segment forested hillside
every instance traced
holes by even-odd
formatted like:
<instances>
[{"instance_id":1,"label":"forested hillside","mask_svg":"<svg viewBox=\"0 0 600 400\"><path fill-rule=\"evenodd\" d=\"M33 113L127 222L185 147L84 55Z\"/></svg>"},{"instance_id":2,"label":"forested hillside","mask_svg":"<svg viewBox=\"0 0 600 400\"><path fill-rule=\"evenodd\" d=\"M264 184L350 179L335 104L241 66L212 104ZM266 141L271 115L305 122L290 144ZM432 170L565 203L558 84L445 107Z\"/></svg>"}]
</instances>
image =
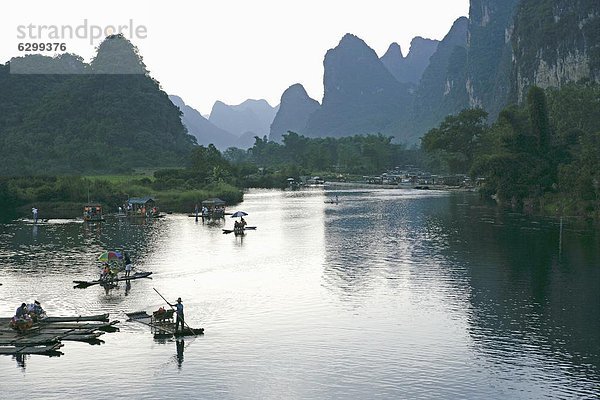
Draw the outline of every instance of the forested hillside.
<instances>
[{"instance_id":1,"label":"forested hillside","mask_svg":"<svg viewBox=\"0 0 600 400\"><path fill-rule=\"evenodd\" d=\"M195 141L187 132L181 122L179 109L173 105L156 81L150 77L135 47L121 36L110 36L100 45L95 59L88 65L74 55L65 55L55 58L32 56L13 60L0 67L0 148L2 148L1 175L73 174L107 172L123 172L138 167L173 166L182 165Z\"/></svg>"},{"instance_id":2,"label":"forested hillside","mask_svg":"<svg viewBox=\"0 0 600 400\"><path fill-rule=\"evenodd\" d=\"M481 109L464 110L456 116L448 116L440 126L429 131L423 138L423 148L449 172L470 174L481 179L482 192L514 207L560 215L581 215L600 217L600 106L600 86L592 83L568 84L560 89L545 90L534 86L528 91L525 102L520 106L510 106L501 111L496 122L491 125L486 124L487 113Z\"/></svg>"}]
</instances>

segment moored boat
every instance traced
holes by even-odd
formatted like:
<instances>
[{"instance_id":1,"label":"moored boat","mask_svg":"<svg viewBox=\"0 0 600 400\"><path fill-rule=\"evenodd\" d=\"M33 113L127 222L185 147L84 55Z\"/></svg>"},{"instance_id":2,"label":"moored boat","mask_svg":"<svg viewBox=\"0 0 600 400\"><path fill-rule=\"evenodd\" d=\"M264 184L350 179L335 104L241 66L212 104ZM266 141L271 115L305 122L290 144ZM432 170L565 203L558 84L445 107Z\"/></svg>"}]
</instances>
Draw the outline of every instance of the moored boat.
<instances>
[{"instance_id":1,"label":"moored boat","mask_svg":"<svg viewBox=\"0 0 600 400\"><path fill-rule=\"evenodd\" d=\"M40 323L64 322L68 322L91 321L109 321L109 316L108 312L103 314L91 315L87 316L83 315L75 316L61 316L47 317L40 321Z\"/></svg>"},{"instance_id":2,"label":"moored boat","mask_svg":"<svg viewBox=\"0 0 600 400\"><path fill-rule=\"evenodd\" d=\"M161 218L165 216L160 214L160 211L155 199L151 197L142 197L140 198L131 198L127 200L126 208L125 208L127 217L134 218Z\"/></svg>"},{"instance_id":3,"label":"moored boat","mask_svg":"<svg viewBox=\"0 0 600 400\"><path fill-rule=\"evenodd\" d=\"M63 345L62 343L56 343L54 344L38 346L0 346L0 354L8 355L25 354L45 354L62 355L62 353L58 351Z\"/></svg>"},{"instance_id":4,"label":"moored boat","mask_svg":"<svg viewBox=\"0 0 600 400\"><path fill-rule=\"evenodd\" d=\"M102 206L99 204L86 204L83 209L83 220L86 222L99 222L104 221L102 210Z\"/></svg>"}]
</instances>

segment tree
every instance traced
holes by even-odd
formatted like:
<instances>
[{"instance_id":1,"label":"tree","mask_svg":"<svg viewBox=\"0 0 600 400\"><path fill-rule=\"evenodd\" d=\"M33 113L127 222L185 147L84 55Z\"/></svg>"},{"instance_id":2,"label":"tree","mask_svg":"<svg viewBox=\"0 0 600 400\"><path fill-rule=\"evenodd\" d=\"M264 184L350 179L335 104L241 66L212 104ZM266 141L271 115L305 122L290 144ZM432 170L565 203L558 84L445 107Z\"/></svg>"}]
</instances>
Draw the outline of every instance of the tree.
<instances>
[{"instance_id":1,"label":"tree","mask_svg":"<svg viewBox=\"0 0 600 400\"><path fill-rule=\"evenodd\" d=\"M231 175L231 166L227 160L225 160L217 148L213 144L209 144L208 147L202 145L194 148L191 155L191 164L190 169L200 182L206 182L210 180L223 178Z\"/></svg>"},{"instance_id":2,"label":"tree","mask_svg":"<svg viewBox=\"0 0 600 400\"><path fill-rule=\"evenodd\" d=\"M549 146L550 128L546 98L544 91L540 87L532 86L529 91L527 98L530 121L533 135L536 137L539 150L544 151Z\"/></svg>"},{"instance_id":3,"label":"tree","mask_svg":"<svg viewBox=\"0 0 600 400\"><path fill-rule=\"evenodd\" d=\"M446 163L450 172L455 173L465 173L470 170L474 160L475 152L478 146L480 139L486 128L487 112L481 109L476 108L463 110L456 116L447 116L440 126L429 131L422 139L422 148L429 153L437 153Z\"/></svg>"},{"instance_id":4,"label":"tree","mask_svg":"<svg viewBox=\"0 0 600 400\"><path fill-rule=\"evenodd\" d=\"M283 139L282 141L286 150L287 156L290 161L300 164L305 162L306 153L308 149L308 143L309 141L306 137L298 135L296 132L288 131L288 133L283 135Z\"/></svg>"}]
</instances>

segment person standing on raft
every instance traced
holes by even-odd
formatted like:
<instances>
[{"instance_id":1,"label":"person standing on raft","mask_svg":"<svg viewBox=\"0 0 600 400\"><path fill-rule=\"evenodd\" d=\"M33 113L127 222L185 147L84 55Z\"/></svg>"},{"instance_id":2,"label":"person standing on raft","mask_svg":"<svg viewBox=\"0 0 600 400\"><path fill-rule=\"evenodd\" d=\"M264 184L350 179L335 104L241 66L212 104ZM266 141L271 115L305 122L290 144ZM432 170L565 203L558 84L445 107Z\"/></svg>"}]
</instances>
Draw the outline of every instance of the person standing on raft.
<instances>
[{"instance_id":1,"label":"person standing on raft","mask_svg":"<svg viewBox=\"0 0 600 400\"><path fill-rule=\"evenodd\" d=\"M183 334L184 328L184 306L183 306L181 298L179 297L176 304L174 305L170 303L169 302L169 306L174 307L175 306L177 319L176 318L175 332L177 332L178 328L178 327L181 323L181 331Z\"/></svg>"},{"instance_id":2,"label":"person standing on raft","mask_svg":"<svg viewBox=\"0 0 600 400\"><path fill-rule=\"evenodd\" d=\"M127 252L124 252L125 273L125 277L129 277L131 273L132 268L132 264L129 256Z\"/></svg>"}]
</instances>

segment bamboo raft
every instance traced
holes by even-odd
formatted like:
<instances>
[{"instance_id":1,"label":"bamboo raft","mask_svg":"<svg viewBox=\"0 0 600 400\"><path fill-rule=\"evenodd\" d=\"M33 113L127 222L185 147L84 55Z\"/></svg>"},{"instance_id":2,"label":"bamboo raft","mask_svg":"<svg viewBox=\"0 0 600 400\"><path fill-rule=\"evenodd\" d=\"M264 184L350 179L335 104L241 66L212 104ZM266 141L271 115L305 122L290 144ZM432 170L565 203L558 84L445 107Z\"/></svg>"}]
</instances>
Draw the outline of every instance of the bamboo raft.
<instances>
[{"instance_id":1,"label":"bamboo raft","mask_svg":"<svg viewBox=\"0 0 600 400\"><path fill-rule=\"evenodd\" d=\"M237 235L244 235L246 230L256 230L256 226L247 226L243 228L226 229L222 229L224 235L225 234L234 233Z\"/></svg>"},{"instance_id":2,"label":"bamboo raft","mask_svg":"<svg viewBox=\"0 0 600 400\"><path fill-rule=\"evenodd\" d=\"M193 328L186 326L183 330L177 331L175 329L175 324L173 320L173 310L166 310L166 317L157 317L156 314L150 315L143 311L125 314L129 317L129 321L134 321L150 327L155 338L162 338L175 337L177 338L187 336L196 336L204 334L204 328ZM149 320L147 322L143 320Z\"/></svg>"},{"instance_id":3,"label":"bamboo raft","mask_svg":"<svg viewBox=\"0 0 600 400\"><path fill-rule=\"evenodd\" d=\"M107 332L114 332L118 330L115 326L119 321L108 321L108 314L87 316L55 317L46 318L37 322L30 328L24 331L17 331L9 327L10 318L0 318L0 354L62 354L57 350L63 346L62 341L78 341L93 344L100 344L104 342L98 338Z\"/></svg>"},{"instance_id":4,"label":"bamboo raft","mask_svg":"<svg viewBox=\"0 0 600 400\"><path fill-rule=\"evenodd\" d=\"M134 275L117 277L111 279L105 280L84 281L80 280L74 280L75 285L74 288L79 288L83 289L93 285L112 285L122 281L128 281L146 278L153 279L149 277L153 272L137 272L133 274Z\"/></svg>"},{"instance_id":5,"label":"bamboo raft","mask_svg":"<svg viewBox=\"0 0 600 400\"><path fill-rule=\"evenodd\" d=\"M16 346L0 347L0 354L5 355L28 354L60 355L63 354L57 350L64 345L57 343L56 344L40 346Z\"/></svg>"},{"instance_id":6,"label":"bamboo raft","mask_svg":"<svg viewBox=\"0 0 600 400\"><path fill-rule=\"evenodd\" d=\"M105 322L109 320L109 314L105 313L106 314L102 314L87 316L66 316L46 317L43 321L44 323L57 322L68 322L91 321L101 321Z\"/></svg>"}]
</instances>

